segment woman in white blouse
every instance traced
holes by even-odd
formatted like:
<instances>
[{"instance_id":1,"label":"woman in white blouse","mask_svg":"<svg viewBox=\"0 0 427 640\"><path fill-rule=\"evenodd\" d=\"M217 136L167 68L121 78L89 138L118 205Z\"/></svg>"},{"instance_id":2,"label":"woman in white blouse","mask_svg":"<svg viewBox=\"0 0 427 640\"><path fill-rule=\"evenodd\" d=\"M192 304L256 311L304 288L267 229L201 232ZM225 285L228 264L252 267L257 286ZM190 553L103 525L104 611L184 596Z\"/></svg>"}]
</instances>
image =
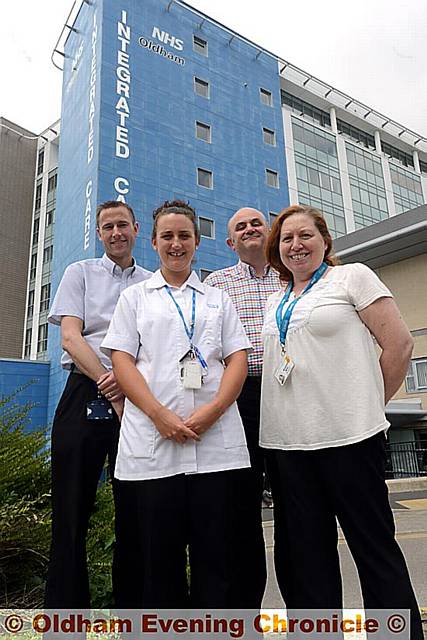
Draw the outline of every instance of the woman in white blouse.
<instances>
[{"instance_id":1,"label":"woman in white blouse","mask_svg":"<svg viewBox=\"0 0 427 640\"><path fill-rule=\"evenodd\" d=\"M419 613L403 555L394 538L394 524L385 482L385 434L389 426L383 409L404 380L412 350L412 338L389 291L369 268L361 264L338 265L332 251L332 241L324 217L313 207L295 205L283 210L274 221L267 247L267 260L278 271L286 289L269 297L263 330L264 352L260 439L268 454L275 510L276 572L283 597L290 608L342 609L342 588L337 543L337 517L358 570L365 607L373 609L411 608L412 638L422 638ZM373 337L382 350L379 359Z\"/></svg>"},{"instance_id":2,"label":"woman in white blouse","mask_svg":"<svg viewBox=\"0 0 427 640\"><path fill-rule=\"evenodd\" d=\"M150 279L123 292L102 347L111 352L115 375L126 397L114 477L120 481L116 515L118 531L127 542L127 557L117 558L124 579L115 596L117 606L129 608L216 608L231 607L230 590L232 563L232 486L239 469L250 466L242 423L235 402L246 376L248 340L230 299L224 291L203 284L192 269L192 262L200 239L194 210L183 201L166 202L155 211L152 244L160 258L160 268ZM191 574L189 588L187 577L187 547Z\"/></svg>"}]
</instances>

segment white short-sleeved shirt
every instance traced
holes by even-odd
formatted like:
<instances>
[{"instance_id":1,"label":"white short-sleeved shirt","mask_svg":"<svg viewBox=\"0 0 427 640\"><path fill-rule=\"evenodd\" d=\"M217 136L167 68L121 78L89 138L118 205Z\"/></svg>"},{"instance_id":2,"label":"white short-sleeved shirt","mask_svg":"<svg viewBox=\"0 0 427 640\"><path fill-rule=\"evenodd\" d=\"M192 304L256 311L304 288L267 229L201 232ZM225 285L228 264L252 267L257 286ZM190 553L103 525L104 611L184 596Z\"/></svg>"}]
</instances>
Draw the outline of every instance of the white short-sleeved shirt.
<instances>
[{"instance_id":1,"label":"white short-sleeved shirt","mask_svg":"<svg viewBox=\"0 0 427 640\"><path fill-rule=\"evenodd\" d=\"M111 369L111 360L105 353L100 352L100 345L105 336L114 310L121 292L126 288L151 277L152 273L141 267L134 262L132 266L123 270L105 254L100 258L88 259L70 264L66 269L61 280L49 313L48 321L53 324L60 325L63 316L74 316L83 321L82 335L100 359L102 363L107 369ZM69 370L73 362L71 356L64 351L61 359L62 367Z\"/></svg>"},{"instance_id":2,"label":"white short-sleeved shirt","mask_svg":"<svg viewBox=\"0 0 427 640\"><path fill-rule=\"evenodd\" d=\"M101 348L105 351L116 350L127 352L136 358L136 367L144 377L152 393L161 403L185 420L196 408L212 400L218 390L224 370L223 359L237 351L252 348L230 299L224 291L202 284L194 271L181 288L170 287L175 299L182 309L186 322L190 326L192 303L192 291L196 290L196 315L193 341L209 366L201 390L184 389L179 373L179 361L189 350L189 341L180 316L165 288L166 282L159 270L149 280L131 287L122 293ZM146 414L126 398L121 428L115 475L120 480L141 480L193 473L211 472L250 466L244 431L236 403L230 406L219 420L201 436L200 442L189 440L183 445L162 437Z\"/></svg>"},{"instance_id":3,"label":"white short-sleeved shirt","mask_svg":"<svg viewBox=\"0 0 427 640\"><path fill-rule=\"evenodd\" d=\"M308 450L347 445L360 441L388 428L389 424L384 413L384 384L377 351L371 334L357 313L379 298L393 296L376 274L363 264L356 263L334 267L299 300L291 317L286 340L286 349L296 366L282 387L273 376L281 361L281 348L276 320L276 310L283 296L283 291L273 295L268 299L263 330L264 362L262 385L260 443L262 447L286 450L295 449ZM282 313L294 298L292 294Z\"/></svg>"}]
</instances>

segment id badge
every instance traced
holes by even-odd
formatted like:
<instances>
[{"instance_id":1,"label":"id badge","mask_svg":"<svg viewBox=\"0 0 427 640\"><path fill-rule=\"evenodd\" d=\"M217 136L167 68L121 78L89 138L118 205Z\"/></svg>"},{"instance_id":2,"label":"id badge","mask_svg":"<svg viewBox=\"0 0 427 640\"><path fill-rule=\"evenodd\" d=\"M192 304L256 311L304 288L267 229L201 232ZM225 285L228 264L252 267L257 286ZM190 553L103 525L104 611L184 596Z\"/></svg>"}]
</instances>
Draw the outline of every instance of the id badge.
<instances>
[{"instance_id":1,"label":"id badge","mask_svg":"<svg viewBox=\"0 0 427 640\"><path fill-rule=\"evenodd\" d=\"M183 385L185 389L200 389L202 384L202 369L201 365L199 361L195 359L186 359L183 364L182 369L182 375Z\"/></svg>"},{"instance_id":2,"label":"id badge","mask_svg":"<svg viewBox=\"0 0 427 640\"><path fill-rule=\"evenodd\" d=\"M86 405L86 416L88 420L113 420L113 409L107 402L102 399L95 399L97 400L89 401Z\"/></svg>"},{"instance_id":3,"label":"id badge","mask_svg":"<svg viewBox=\"0 0 427 640\"><path fill-rule=\"evenodd\" d=\"M274 375L276 379L282 387L284 385L287 379L294 368L294 364L289 355L285 354L284 355L281 362Z\"/></svg>"}]
</instances>

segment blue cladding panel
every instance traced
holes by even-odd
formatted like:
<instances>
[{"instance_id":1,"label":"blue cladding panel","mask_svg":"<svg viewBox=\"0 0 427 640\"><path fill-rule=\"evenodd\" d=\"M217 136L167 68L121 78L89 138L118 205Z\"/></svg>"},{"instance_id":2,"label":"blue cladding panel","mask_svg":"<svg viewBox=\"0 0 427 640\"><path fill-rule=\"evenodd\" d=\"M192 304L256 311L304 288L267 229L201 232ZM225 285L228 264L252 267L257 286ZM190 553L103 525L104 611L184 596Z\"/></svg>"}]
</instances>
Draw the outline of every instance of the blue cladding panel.
<instances>
[{"instance_id":1,"label":"blue cladding panel","mask_svg":"<svg viewBox=\"0 0 427 640\"><path fill-rule=\"evenodd\" d=\"M48 422L47 415L47 408L49 381L49 375L50 365L46 362L37 362L21 360L12 360L0 359L0 396L2 399L7 398L16 392L18 388L26 387L13 398L12 403L18 405L22 406L28 403L35 404L29 414L29 429L41 426L47 426Z\"/></svg>"},{"instance_id":2,"label":"blue cladding panel","mask_svg":"<svg viewBox=\"0 0 427 640\"><path fill-rule=\"evenodd\" d=\"M169 0L93 0L90 5L84 2L76 23L77 33L71 31L66 46L60 151L60 163L53 271L53 292L66 265L73 261L101 255L102 247L95 237L95 202L122 197L133 206L142 228L134 251L139 262L152 269L157 267L157 257L151 246L151 213L163 200L178 197L190 200L199 214L215 221L216 239L202 239L195 267L212 270L235 262L235 255L225 245L227 220L238 207L253 206L265 212L278 211L288 204L288 193L277 59L260 53L255 47L231 36L223 29L206 21L199 30L202 18L187 8L174 4L167 10ZM59 365L60 354L59 331L51 327L49 335L49 353L52 364L49 414L51 418L64 380ZM195 120L212 126L212 143L208 144L195 138ZM213 172L213 190L197 186L196 179L197 166ZM193 85L194 75L210 83L210 99L195 95ZM208 42L209 56L205 57L193 51L193 33ZM281 189L268 188L265 181L265 168L278 171ZM276 146L264 145L261 127L273 129L276 134ZM260 86L272 92L273 107L262 105L259 92ZM93 156L88 163L88 139L90 126L93 130ZM85 237L85 211L88 200L90 218ZM90 197L86 199L86 187L92 185ZM91 104L94 110L93 121L89 122ZM91 76L95 88L91 91Z\"/></svg>"},{"instance_id":3,"label":"blue cladding panel","mask_svg":"<svg viewBox=\"0 0 427 640\"><path fill-rule=\"evenodd\" d=\"M129 182L129 192L124 196L135 208L141 223L141 236L137 246L137 258L150 268L157 267L157 259L150 246L151 212L162 200L176 196L188 199L201 215L213 218L216 222L217 240L202 240L197 266L212 269L234 261L234 255L224 246L226 221L235 209L249 204L265 211L278 211L288 203L288 195L277 61L262 54L256 61L257 49L236 39L229 45L230 35L220 28L205 22L202 31L197 30L202 18L185 8L174 4L167 12L168 2L148 1L144 2L104 0L102 90L100 134L99 191L106 197L117 198L115 179L120 176ZM116 92L118 72L129 86L129 97L121 104L122 112L129 110L129 117L123 116L128 141L129 157L116 157L116 128L121 122L115 108L121 94ZM213 171L214 190L205 189L196 185L196 170L197 166ZM195 139L195 123L196 119L212 126L212 145ZM159 48L185 60L185 65L179 64L140 45L141 37ZM194 75L210 83L210 100L197 96L193 88ZM265 167L277 170L280 176L280 191L265 185ZM209 54L206 58L193 51L193 33L208 41ZM276 130L277 147L266 146L262 140L262 126ZM151 35L156 26L158 36L163 33L182 41L181 51ZM260 86L273 92L273 108L261 104L259 93ZM118 39L119 22L122 34L130 35L129 44ZM119 51L124 48L129 57L124 57L125 64L118 64Z\"/></svg>"}]
</instances>

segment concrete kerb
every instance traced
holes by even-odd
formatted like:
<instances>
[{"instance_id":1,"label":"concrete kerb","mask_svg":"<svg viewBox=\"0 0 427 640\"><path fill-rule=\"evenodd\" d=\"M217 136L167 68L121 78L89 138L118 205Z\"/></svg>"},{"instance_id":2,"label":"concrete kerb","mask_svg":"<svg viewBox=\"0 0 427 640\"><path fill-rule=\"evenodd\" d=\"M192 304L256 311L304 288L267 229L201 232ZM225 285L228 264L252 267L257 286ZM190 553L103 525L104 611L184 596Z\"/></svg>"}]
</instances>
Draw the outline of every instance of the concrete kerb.
<instances>
[{"instance_id":1,"label":"concrete kerb","mask_svg":"<svg viewBox=\"0 0 427 640\"><path fill-rule=\"evenodd\" d=\"M397 479L391 479L386 481L390 493L395 493L417 491L427 490L427 475L422 477L416 477Z\"/></svg>"}]
</instances>

